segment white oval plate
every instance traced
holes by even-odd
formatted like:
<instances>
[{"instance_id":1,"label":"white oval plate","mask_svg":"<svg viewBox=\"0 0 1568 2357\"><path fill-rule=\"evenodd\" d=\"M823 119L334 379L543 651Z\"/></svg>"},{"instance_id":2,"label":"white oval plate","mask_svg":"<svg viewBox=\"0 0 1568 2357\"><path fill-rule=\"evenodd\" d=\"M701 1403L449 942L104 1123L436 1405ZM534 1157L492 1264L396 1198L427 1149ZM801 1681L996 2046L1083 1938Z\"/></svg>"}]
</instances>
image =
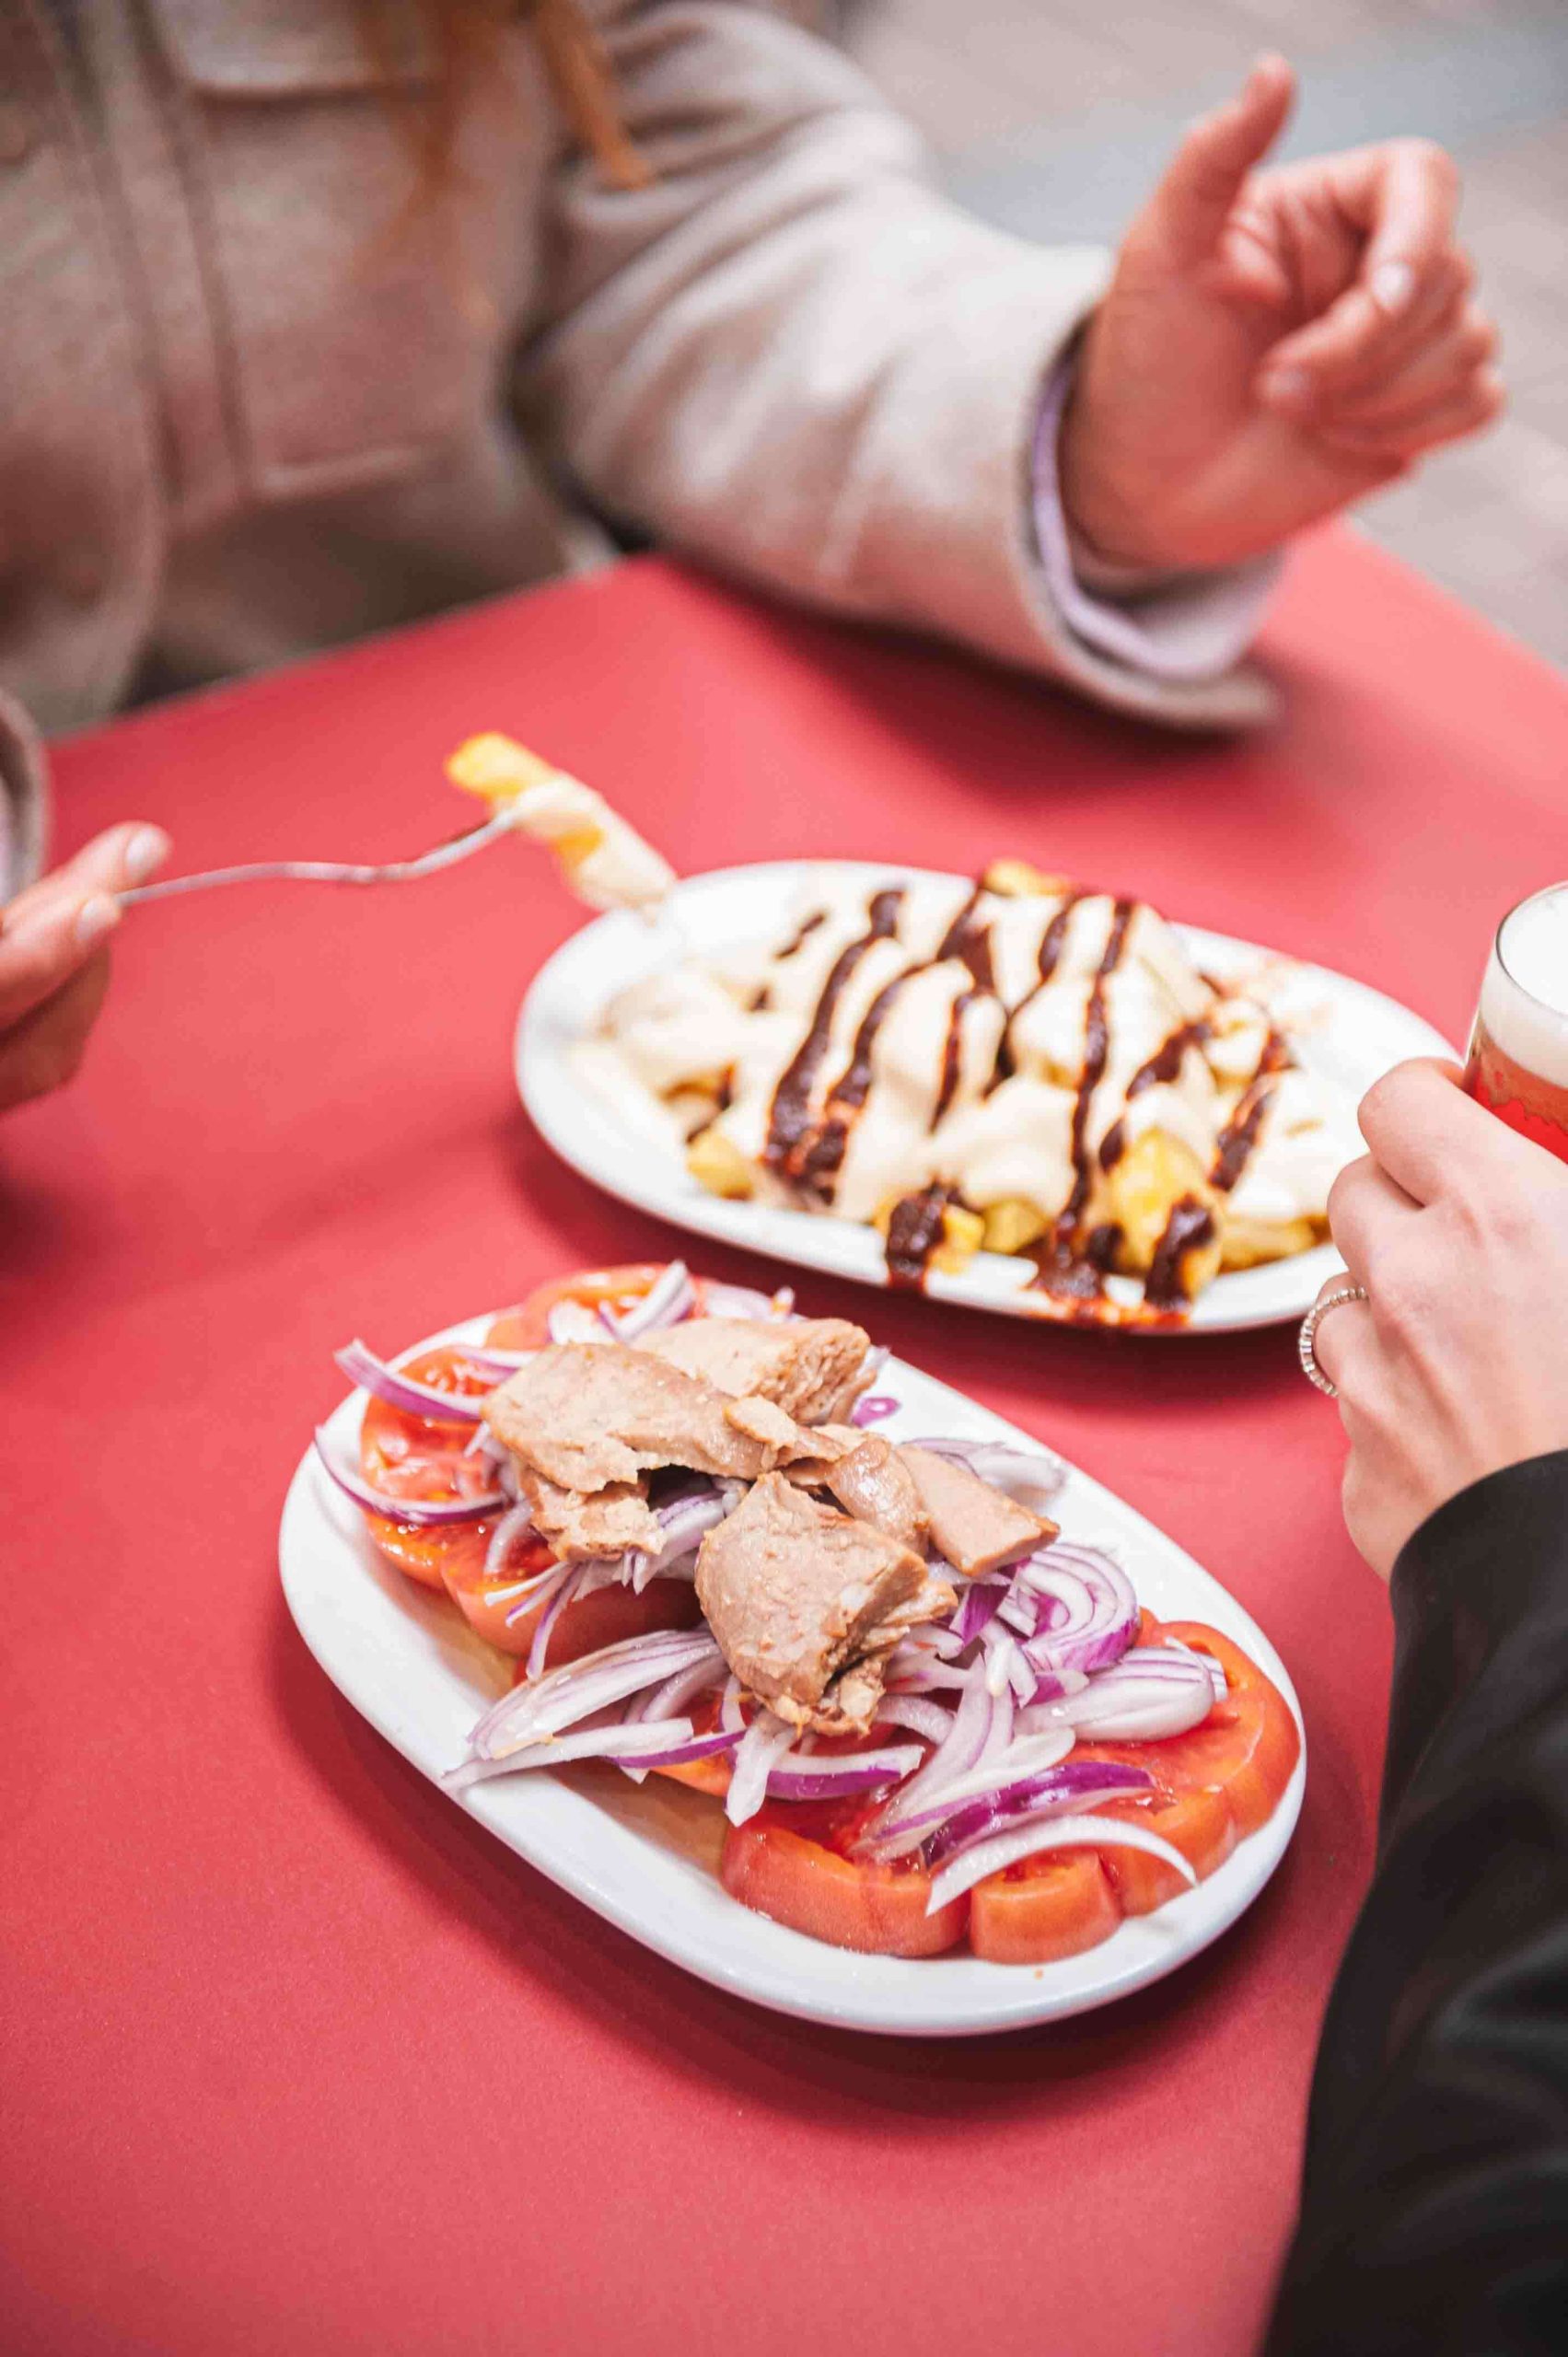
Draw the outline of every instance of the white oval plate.
<instances>
[{"instance_id":1,"label":"white oval plate","mask_svg":"<svg viewBox=\"0 0 1568 2357\"><path fill-rule=\"evenodd\" d=\"M550 1145L569 1165L611 1194L688 1230L790 1262L877 1286L888 1283L882 1240L869 1226L810 1213L715 1198L693 1180L662 1125L612 1104L574 1067L574 1051L592 1035L600 1010L616 991L700 947L705 954L735 947L774 933L809 876L830 863L767 863L688 878L677 888L656 924L623 911L598 919L562 946L537 975L519 1015L515 1053L517 1083L528 1111ZM1433 1027L1390 998L1327 969L1291 962L1299 977L1302 1000L1327 1010L1326 1028L1298 1043L1300 1055L1355 1098L1393 1064L1411 1056L1454 1054ZM1283 1260L1220 1276L1205 1290L1181 1326L1126 1325L1114 1330L1149 1334L1237 1330L1302 1318L1340 1259L1329 1245ZM1019 1317L1047 1316L1042 1295L1029 1289L1030 1265L1016 1258L981 1252L956 1276L930 1272L928 1295ZM1227 935L1177 926L1197 965L1221 978L1250 970L1275 954ZM892 865L835 863L842 873L892 883L923 872ZM1137 1287L1113 1277L1109 1289L1133 1302Z\"/></svg>"},{"instance_id":2,"label":"white oval plate","mask_svg":"<svg viewBox=\"0 0 1568 2357\"><path fill-rule=\"evenodd\" d=\"M639 1789L613 1769L527 1773L475 1785L452 1798L526 1860L633 1938L717 1987L789 2014L860 2030L910 2036L965 2036L1046 2022L1094 2008L1164 1977L1216 1939L1257 1897L1282 1857L1298 1816L1305 1782L1305 1751L1275 1815L1205 1881L1082 1956L1040 1967L1001 1967L967 1955L916 1960L856 1955L823 1945L744 1909L726 1894L713 1873L724 1820L717 1804L656 1775ZM312 1451L302 1460L288 1492L279 1538L283 1588L296 1625L318 1662L365 1717L433 1782L464 1756L468 1729L505 1683L494 1655L448 1604L409 1581L377 1552L356 1508L335 1489ZM1279 1686L1300 1720L1295 1691L1273 1647L1227 1591L1153 1525L1088 1477L1071 1469L1055 1511L1070 1535L1112 1543L1144 1601L1160 1618L1202 1620L1236 1640ZM935 1379L890 1359L877 1383L904 1404L877 1429L898 1437L936 1434L1040 1445ZM357 1390L334 1411L327 1428L352 1455L366 1395ZM436 1339L479 1339L486 1323L478 1319ZM526 1894L520 1893L519 1931L527 1934Z\"/></svg>"}]
</instances>

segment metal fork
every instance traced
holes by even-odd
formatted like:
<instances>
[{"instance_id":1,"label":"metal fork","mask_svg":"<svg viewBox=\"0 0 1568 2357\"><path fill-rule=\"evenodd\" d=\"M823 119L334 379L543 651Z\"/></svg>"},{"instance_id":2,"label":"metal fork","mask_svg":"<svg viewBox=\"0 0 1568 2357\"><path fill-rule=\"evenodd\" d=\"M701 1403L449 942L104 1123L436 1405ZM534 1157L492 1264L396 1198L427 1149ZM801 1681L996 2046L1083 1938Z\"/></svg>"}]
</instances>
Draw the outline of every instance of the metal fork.
<instances>
[{"instance_id":1,"label":"metal fork","mask_svg":"<svg viewBox=\"0 0 1568 2357\"><path fill-rule=\"evenodd\" d=\"M120 891L115 897L122 909L166 898L247 881L291 881L365 886L413 880L454 865L516 830L510 810L506 809L413 859L376 865L309 861L273 861L231 866L169 878Z\"/></svg>"}]
</instances>

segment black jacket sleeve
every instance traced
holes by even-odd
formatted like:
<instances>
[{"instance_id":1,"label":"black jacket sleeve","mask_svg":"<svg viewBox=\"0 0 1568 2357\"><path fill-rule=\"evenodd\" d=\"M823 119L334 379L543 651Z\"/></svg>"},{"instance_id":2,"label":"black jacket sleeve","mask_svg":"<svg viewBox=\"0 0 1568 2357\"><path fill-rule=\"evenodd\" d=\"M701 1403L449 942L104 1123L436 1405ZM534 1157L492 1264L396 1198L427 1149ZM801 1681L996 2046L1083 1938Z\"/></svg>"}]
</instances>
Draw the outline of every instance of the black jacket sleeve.
<instances>
[{"instance_id":1,"label":"black jacket sleeve","mask_svg":"<svg viewBox=\"0 0 1568 2357\"><path fill-rule=\"evenodd\" d=\"M1434 1515L1403 1550L1391 1579L1397 1643L1377 1868L1330 1997L1312 2090L1302 2211L1267 2344L1270 2356L1516 2357L1516 2352L1568 2351L1568 1450L1527 1460L1471 1486Z\"/></svg>"}]
</instances>

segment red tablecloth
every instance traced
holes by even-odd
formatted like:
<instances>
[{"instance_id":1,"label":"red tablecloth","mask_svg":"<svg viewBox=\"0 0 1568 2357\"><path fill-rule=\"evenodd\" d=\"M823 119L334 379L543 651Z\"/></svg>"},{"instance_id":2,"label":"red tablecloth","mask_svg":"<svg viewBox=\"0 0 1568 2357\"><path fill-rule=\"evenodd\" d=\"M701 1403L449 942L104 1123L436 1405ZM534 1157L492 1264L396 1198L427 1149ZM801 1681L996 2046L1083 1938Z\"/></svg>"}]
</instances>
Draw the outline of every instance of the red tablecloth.
<instances>
[{"instance_id":1,"label":"red tablecloth","mask_svg":"<svg viewBox=\"0 0 1568 2357\"><path fill-rule=\"evenodd\" d=\"M817 2345L888 2357L977 2349L993 2357L1226 2357L1253 2342L1291 2211L1311 2050L1327 1986L1369 1864L1388 1652L1385 1599L1338 1527L1339 1425L1298 1376L1290 1333L1160 1344L1025 1328L808 1280L807 1305L867 1317L893 1345L1051 1440L1191 1547L1261 1620L1293 1667L1308 1723L1312 1771L1298 1839L1269 1893L1220 1947L1143 1998L1042 2034L944 2047L832 2035L732 2003L648 1956L534 1875L395 1757L327 1684L292 1630L275 1578L278 1507L309 1426L342 1392L330 1352L355 1329L388 1348L582 1261L663 1253L677 1240L554 1166L512 1097L507 1046L521 988L577 913L522 849L400 893L238 892L142 911L125 924L113 1001L76 1089L6 1123L0 1147L5 1626L3 2340L15 2352L528 2351L528 2357L790 2357ZM63 845L126 813L164 820L189 867L255 854L389 854L426 843L457 819L438 762L462 734L504 726L601 782L685 868L813 851L962 866L1013 850L1345 969L1461 1034L1493 921L1512 898L1562 868L1565 684L1365 547L1340 537L1298 561L1270 636L1287 694L1282 725L1248 743L1174 742L940 655L782 615L655 563L488 608L265 681L172 705L69 744L58 758Z\"/></svg>"}]
</instances>

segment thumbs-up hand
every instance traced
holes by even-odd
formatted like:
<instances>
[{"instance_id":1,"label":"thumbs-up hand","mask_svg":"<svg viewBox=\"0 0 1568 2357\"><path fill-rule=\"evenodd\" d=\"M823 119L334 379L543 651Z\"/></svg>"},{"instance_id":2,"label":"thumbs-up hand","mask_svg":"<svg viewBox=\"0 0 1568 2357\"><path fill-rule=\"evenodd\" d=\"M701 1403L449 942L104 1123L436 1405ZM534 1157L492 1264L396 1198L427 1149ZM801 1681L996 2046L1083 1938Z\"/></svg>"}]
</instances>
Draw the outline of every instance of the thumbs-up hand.
<instances>
[{"instance_id":1,"label":"thumbs-up hand","mask_svg":"<svg viewBox=\"0 0 1568 2357\"><path fill-rule=\"evenodd\" d=\"M1064 509L1082 544L1105 560L1158 571L1218 566L1256 555L1407 471L1426 451L1487 425L1504 406L1493 327L1471 298L1472 268L1454 241L1458 175L1446 153L1423 140L1403 140L1265 170L1256 168L1281 131L1294 98L1294 73L1282 58L1257 66L1237 99L1193 125L1121 247L1110 289L1086 329L1059 451Z\"/></svg>"}]
</instances>

